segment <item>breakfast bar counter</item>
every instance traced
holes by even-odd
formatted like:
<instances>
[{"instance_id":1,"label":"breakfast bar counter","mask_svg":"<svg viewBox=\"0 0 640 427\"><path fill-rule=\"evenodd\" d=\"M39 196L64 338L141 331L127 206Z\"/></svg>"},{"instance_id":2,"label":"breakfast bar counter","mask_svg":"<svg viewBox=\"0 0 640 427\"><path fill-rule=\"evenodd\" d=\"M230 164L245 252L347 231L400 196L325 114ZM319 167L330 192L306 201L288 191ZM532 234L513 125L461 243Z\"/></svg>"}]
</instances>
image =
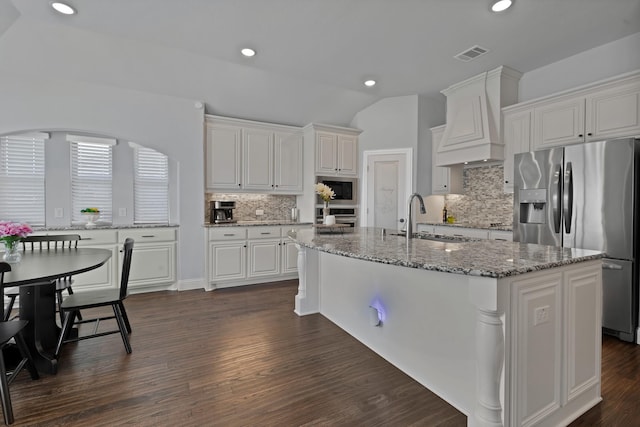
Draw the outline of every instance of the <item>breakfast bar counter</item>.
<instances>
[{"instance_id":1,"label":"breakfast bar counter","mask_svg":"<svg viewBox=\"0 0 640 427\"><path fill-rule=\"evenodd\" d=\"M602 275L602 252L510 242L423 235L410 239L374 228L356 228L352 233L320 234L311 229L288 233L298 248L299 289L295 299L295 311L299 316L320 313L387 360L464 413L470 426L566 425L601 401L600 388Z\"/></svg>"}]
</instances>

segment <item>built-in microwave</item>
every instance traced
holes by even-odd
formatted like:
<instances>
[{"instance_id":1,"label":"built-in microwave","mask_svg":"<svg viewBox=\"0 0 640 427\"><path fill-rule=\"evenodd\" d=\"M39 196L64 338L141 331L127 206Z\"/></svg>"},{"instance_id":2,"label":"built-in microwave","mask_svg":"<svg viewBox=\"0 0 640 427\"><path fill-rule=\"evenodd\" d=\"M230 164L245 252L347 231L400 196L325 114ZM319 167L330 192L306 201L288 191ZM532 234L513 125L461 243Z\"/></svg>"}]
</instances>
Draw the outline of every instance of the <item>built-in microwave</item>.
<instances>
[{"instance_id":1,"label":"built-in microwave","mask_svg":"<svg viewBox=\"0 0 640 427\"><path fill-rule=\"evenodd\" d=\"M357 178L330 177L322 176L318 176L315 182L321 182L330 187L335 192L335 198L329 203L332 205L357 205ZM315 203L320 204L324 203L318 195Z\"/></svg>"}]
</instances>

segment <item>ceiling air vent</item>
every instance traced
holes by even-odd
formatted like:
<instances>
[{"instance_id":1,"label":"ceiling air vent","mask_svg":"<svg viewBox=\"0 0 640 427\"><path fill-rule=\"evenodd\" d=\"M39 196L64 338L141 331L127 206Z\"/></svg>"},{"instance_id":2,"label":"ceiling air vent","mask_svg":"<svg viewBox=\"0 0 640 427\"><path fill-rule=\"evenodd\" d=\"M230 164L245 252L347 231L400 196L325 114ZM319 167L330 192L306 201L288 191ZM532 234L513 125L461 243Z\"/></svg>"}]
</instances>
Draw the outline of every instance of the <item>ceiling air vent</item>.
<instances>
[{"instance_id":1,"label":"ceiling air vent","mask_svg":"<svg viewBox=\"0 0 640 427\"><path fill-rule=\"evenodd\" d=\"M475 45L469 49L454 56L454 58L458 59L465 62L475 59L480 56L487 53L489 50L479 46Z\"/></svg>"}]
</instances>

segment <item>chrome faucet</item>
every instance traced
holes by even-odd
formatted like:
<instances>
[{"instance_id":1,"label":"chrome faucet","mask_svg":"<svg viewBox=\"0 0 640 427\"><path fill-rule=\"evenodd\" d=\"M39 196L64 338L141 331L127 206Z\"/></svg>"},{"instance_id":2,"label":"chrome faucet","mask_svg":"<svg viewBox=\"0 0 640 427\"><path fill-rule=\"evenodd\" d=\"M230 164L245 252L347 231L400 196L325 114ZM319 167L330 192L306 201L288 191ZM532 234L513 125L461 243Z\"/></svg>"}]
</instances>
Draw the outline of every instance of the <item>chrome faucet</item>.
<instances>
[{"instance_id":1,"label":"chrome faucet","mask_svg":"<svg viewBox=\"0 0 640 427\"><path fill-rule=\"evenodd\" d=\"M420 214L426 214L426 210L423 199L421 195L417 193L413 193L410 197L408 203L408 217L406 231L406 237L407 241L413 237L413 228L412 209L412 205L413 199L417 197L420 205Z\"/></svg>"}]
</instances>

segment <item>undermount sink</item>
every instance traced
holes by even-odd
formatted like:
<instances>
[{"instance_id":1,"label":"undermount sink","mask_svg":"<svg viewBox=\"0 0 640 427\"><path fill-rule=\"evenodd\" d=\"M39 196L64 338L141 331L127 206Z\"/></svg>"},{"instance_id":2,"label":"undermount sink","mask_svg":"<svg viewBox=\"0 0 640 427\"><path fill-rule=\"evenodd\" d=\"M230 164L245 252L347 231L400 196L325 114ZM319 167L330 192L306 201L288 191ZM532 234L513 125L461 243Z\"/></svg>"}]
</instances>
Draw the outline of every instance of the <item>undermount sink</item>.
<instances>
[{"instance_id":1,"label":"undermount sink","mask_svg":"<svg viewBox=\"0 0 640 427\"><path fill-rule=\"evenodd\" d=\"M481 240L476 238L463 237L459 236L450 236L435 234L417 233L413 233L413 239L427 240L439 242L450 243L471 242ZM393 233L388 233L391 235L406 237L406 232L395 232Z\"/></svg>"}]
</instances>

